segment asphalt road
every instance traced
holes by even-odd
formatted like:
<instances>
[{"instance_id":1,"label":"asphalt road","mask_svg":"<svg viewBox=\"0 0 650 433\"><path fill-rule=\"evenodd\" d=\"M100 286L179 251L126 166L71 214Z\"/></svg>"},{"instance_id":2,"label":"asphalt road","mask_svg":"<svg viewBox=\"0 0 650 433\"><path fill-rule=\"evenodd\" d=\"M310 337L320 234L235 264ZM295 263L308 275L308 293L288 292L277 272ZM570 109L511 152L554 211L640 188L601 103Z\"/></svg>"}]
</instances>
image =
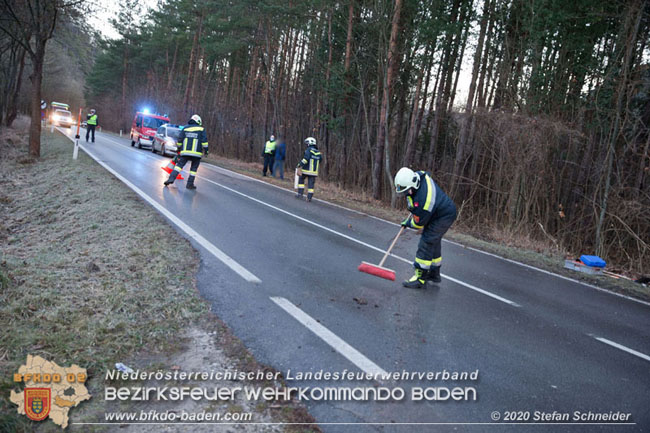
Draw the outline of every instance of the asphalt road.
<instances>
[{"instance_id":1,"label":"asphalt road","mask_svg":"<svg viewBox=\"0 0 650 433\"><path fill-rule=\"evenodd\" d=\"M166 188L162 185L167 176L160 167L170 160L129 146L129 140L98 132L96 143L84 145L88 153L129 183L202 252L197 287L214 310L260 361L284 372L398 372L479 371L477 381L382 380L378 381L288 381L292 386L404 388L406 396L402 401L308 401L308 408L326 432L376 431L417 432L421 431L650 432L650 305L638 302L448 242L443 243L443 281L438 288L417 291L402 288L400 281L410 276L418 238L412 231L402 237L385 266L396 270L398 282L391 282L356 271L361 260L377 263L398 230L398 225L321 201L309 203L294 199L293 192L207 164L200 165L196 191L185 190L185 180ZM474 387L476 401L413 401L410 397L413 387L455 387ZM575 411L602 413L616 412L631 413L627 424L579 424L572 419ZM567 413L571 419L531 424L536 412ZM510 414L523 424L507 425L503 418Z\"/></svg>"}]
</instances>

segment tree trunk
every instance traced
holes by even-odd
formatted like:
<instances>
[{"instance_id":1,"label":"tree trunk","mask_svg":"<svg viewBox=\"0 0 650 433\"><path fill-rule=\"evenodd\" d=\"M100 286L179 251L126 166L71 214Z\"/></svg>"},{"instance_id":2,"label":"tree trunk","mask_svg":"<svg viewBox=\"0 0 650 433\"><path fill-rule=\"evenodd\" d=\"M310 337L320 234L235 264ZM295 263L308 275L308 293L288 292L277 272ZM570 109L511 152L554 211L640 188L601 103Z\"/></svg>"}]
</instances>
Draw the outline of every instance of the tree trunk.
<instances>
[{"instance_id":1,"label":"tree trunk","mask_svg":"<svg viewBox=\"0 0 650 433\"><path fill-rule=\"evenodd\" d=\"M621 129L621 120L626 90L628 83L628 75L630 71L630 62L637 39L640 24L644 9L645 1L636 0L631 2L626 17L623 31L621 34L620 52L624 52L623 61L619 76L619 80L617 88L615 116L609 141L608 146L605 183L601 205L601 209L596 230L596 250L598 255L603 255L604 251L604 243L602 237L602 229L607 211L608 199L611 185L611 181L615 152L615 148Z\"/></svg>"},{"instance_id":2,"label":"tree trunk","mask_svg":"<svg viewBox=\"0 0 650 433\"><path fill-rule=\"evenodd\" d=\"M405 154L403 160L403 165L409 167L411 166L415 150L416 133L418 117L418 109L420 105L420 95L423 82L424 71L423 69L419 72L411 113L411 117L407 134Z\"/></svg>"},{"instance_id":3,"label":"tree trunk","mask_svg":"<svg viewBox=\"0 0 650 433\"><path fill-rule=\"evenodd\" d=\"M354 135L349 136L349 130L351 121L350 116L350 103L351 83L350 70L352 50L354 15L354 10L355 0L350 0L348 6L348 15L344 65L344 80L345 86L344 90L343 111L342 115L344 120L344 126L339 153L338 168L338 177L339 181L342 186L346 186L347 162L348 148L354 139Z\"/></svg>"},{"instance_id":4,"label":"tree trunk","mask_svg":"<svg viewBox=\"0 0 650 433\"><path fill-rule=\"evenodd\" d=\"M120 117L119 122L120 126L126 130L126 122L125 115L126 105L126 101L128 68L128 58L129 60L128 51L128 40L125 39L124 43L123 62L122 85L122 92L120 109Z\"/></svg>"},{"instance_id":5,"label":"tree trunk","mask_svg":"<svg viewBox=\"0 0 650 433\"><path fill-rule=\"evenodd\" d=\"M479 69L481 61L484 41L487 27L487 23L490 10L490 0L485 0L482 17L480 23L479 37L474 57L472 75L467 100L465 110L465 118L461 127L459 142L457 147L456 156L454 163L454 180L452 184L452 195L457 185L461 168L461 164L465 157L465 150L467 143L470 130L470 124L472 121L473 102L475 93Z\"/></svg>"},{"instance_id":6,"label":"tree trunk","mask_svg":"<svg viewBox=\"0 0 650 433\"><path fill-rule=\"evenodd\" d=\"M188 75L185 88L182 105L184 111L183 113L186 118L189 113L189 105L190 94L193 82L193 77L197 56L198 58L198 43L201 31L203 15L201 14L198 19L199 23L197 30L194 34L193 41L188 64Z\"/></svg>"},{"instance_id":7,"label":"tree trunk","mask_svg":"<svg viewBox=\"0 0 650 433\"><path fill-rule=\"evenodd\" d=\"M29 155L35 157L40 157L41 114L41 89L45 49L47 40L36 39L37 46L33 56L31 54L32 66L32 74L30 78L32 82L31 107L31 118L29 140Z\"/></svg>"},{"instance_id":8,"label":"tree trunk","mask_svg":"<svg viewBox=\"0 0 650 433\"><path fill-rule=\"evenodd\" d=\"M20 57L19 66L16 79L16 83L12 90L11 96L9 98L5 123L7 127L10 127L17 116L18 106L18 98L22 85L22 80L24 69L25 64L25 60L27 52L23 49ZM39 103L40 106L40 100Z\"/></svg>"},{"instance_id":9,"label":"tree trunk","mask_svg":"<svg viewBox=\"0 0 650 433\"><path fill-rule=\"evenodd\" d=\"M375 157L372 177L373 181L373 197L378 200L381 196L381 164L384 159L385 150L388 137L387 132L389 112L389 107L393 78L397 64L398 55L397 50L397 41L402 0L395 0L395 4L387 60L388 65L383 87L383 91L376 145ZM391 173L387 171L386 175L392 184L392 178ZM389 165L388 159L385 164Z\"/></svg>"}]
</instances>

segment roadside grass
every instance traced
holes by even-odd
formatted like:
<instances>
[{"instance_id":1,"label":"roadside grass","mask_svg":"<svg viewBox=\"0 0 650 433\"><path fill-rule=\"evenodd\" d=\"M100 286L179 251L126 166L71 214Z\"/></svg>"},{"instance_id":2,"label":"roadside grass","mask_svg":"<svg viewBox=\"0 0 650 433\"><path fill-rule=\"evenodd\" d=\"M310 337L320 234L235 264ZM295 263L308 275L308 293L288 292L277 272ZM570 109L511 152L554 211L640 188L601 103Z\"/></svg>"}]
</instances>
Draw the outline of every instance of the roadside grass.
<instances>
[{"instance_id":1,"label":"roadside grass","mask_svg":"<svg viewBox=\"0 0 650 433\"><path fill-rule=\"evenodd\" d=\"M88 369L87 389L95 397L72 412L81 410L83 419L96 421L103 408L103 375L117 362L131 364L138 359L155 359L183 349L185 329L192 326L218 326L220 340L249 365L262 369L228 328L209 313L209 307L200 297L194 284L199 262L199 253L160 216L139 199L136 195L81 151L77 161L72 160L72 145L66 137L43 129L41 157L37 160L27 156L26 137L15 131L28 129L24 118L12 129L0 129L0 205L0 326L3 330L0 334L0 432L60 431L59 427L50 422L36 424L17 414L16 407L8 399L10 390L18 388L12 381L13 375L29 354L42 356L62 366L76 364ZM84 427L82 431L104 431L103 427ZM228 359L231 364L241 364L240 359ZM305 413L302 420L314 421Z\"/></svg>"},{"instance_id":2,"label":"roadside grass","mask_svg":"<svg viewBox=\"0 0 650 433\"><path fill-rule=\"evenodd\" d=\"M564 258L572 256L570 252L558 248L553 242L534 240L526 236L497 230L481 233L464 226L461 218L447 234L447 238L460 244L504 257L591 284L618 293L650 301L650 287L623 279L617 279L607 276L594 276L564 269ZM357 193L342 188L335 183L317 179L314 197L390 221L396 223L403 220L407 212L404 206L395 209L363 192ZM261 176L262 162L247 162L210 155L209 162L227 169L238 172L287 189L293 189L293 161L285 163L285 179Z\"/></svg>"},{"instance_id":3,"label":"roadside grass","mask_svg":"<svg viewBox=\"0 0 650 433\"><path fill-rule=\"evenodd\" d=\"M174 350L174 337L187 322L195 321L208 310L196 293L191 279L198 267L197 252L156 214L146 209L136 197L83 154L76 163L72 161L69 141L61 135L44 132L41 160L25 166L24 145L15 137L2 140L0 168L5 175L2 187L4 200L11 202L0 211L3 224L1 270L3 276L0 297L0 325L5 331L0 336L0 346L4 351L0 365L2 413L15 413L15 406L6 400L13 385L9 380L28 354L37 354L63 365L76 364L87 367L91 379L112 366L115 360L127 359L144 347L158 351ZM0 430L7 431L4 415ZM12 169L12 161L19 161L17 169Z\"/></svg>"}]
</instances>

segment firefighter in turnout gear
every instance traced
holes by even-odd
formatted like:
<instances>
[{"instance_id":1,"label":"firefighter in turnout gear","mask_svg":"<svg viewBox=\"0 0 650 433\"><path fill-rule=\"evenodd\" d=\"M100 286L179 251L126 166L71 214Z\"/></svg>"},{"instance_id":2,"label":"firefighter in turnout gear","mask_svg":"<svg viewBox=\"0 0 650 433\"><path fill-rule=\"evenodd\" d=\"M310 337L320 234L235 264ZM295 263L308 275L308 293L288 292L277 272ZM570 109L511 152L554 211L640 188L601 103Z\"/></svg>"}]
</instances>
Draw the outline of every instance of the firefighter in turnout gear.
<instances>
[{"instance_id":1,"label":"firefighter in turnout gear","mask_svg":"<svg viewBox=\"0 0 650 433\"><path fill-rule=\"evenodd\" d=\"M190 119L187 125L183 127L179 136L177 144L180 156L168 179L164 183L165 186L172 184L187 162L191 162L189 177L186 186L189 189L196 189L194 182L195 178L203 153L207 156L208 152L208 143L205 131L203 127L201 117L195 114Z\"/></svg>"},{"instance_id":2,"label":"firefighter in turnout gear","mask_svg":"<svg viewBox=\"0 0 650 433\"><path fill-rule=\"evenodd\" d=\"M265 144L264 149L262 155L264 159L263 176L267 176L266 175L268 169L273 176L274 164L274 158L276 149L275 136L271 135L269 139Z\"/></svg>"},{"instance_id":3,"label":"firefighter in turnout gear","mask_svg":"<svg viewBox=\"0 0 650 433\"><path fill-rule=\"evenodd\" d=\"M416 172L406 167L402 167L395 176L396 193L405 195L407 202L407 207L411 215L402 222L402 226L422 231L414 263L415 273L409 280L403 282L403 286L409 288L423 288L428 283L437 283L441 282L440 271L442 258L441 253L441 242L444 235L456 219L457 213L455 204L433 180L428 172L420 171Z\"/></svg>"},{"instance_id":4,"label":"firefighter in turnout gear","mask_svg":"<svg viewBox=\"0 0 650 433\"><path fill-rule=\"evenodd\" d=\"M311 202L313 196L316 177L318 176L319 167L322 160L322 156L316 145L316 139L312 137L307 137L304 142L307 146L307 148L302 159L297 166L299 178L298 187L298 192L295 198L302 198L304 190L305 179L307 179L308 185L307 201Z\"/></svg>"},{"instance_id":5,"label":"firefighter in turnout gear","mask_svg":"<svg viewBox=\"0 0 650 433\"><path fill-rule=\"evenodd\" d=\"M97 117L95 109L91 109L89 114L87 115L86 138L86 142L90 141L88 140L92 130L92 141L94 144L95 140L95 129L97 125L97 121L98 117Z\"/></svg>"}]
</instances>

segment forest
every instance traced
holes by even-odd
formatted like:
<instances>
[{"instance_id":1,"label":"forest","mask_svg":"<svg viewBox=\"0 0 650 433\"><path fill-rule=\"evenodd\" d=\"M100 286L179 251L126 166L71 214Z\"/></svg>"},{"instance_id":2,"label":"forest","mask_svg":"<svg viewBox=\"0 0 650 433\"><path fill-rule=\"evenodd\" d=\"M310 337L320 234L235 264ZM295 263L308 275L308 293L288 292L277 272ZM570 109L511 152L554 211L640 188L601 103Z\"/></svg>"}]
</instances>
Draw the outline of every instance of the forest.
<instances>
[{"instance_id":1,"label":"forest","mask_svg":"<svg viewBox=\"0 0 650 433\"><path fill-rule=\"evenodd\" d=\"M121 37L109 39L71 19L60 19L50 47L76 47L72 52L81 53L78 82L86 83L82 102L97 109L103 127L112 131L128 130L134 112L144 107L170 115L173 122L183 123L195 112L203 118L213 154L248 161L258 161L263 144L272 133L286 140L289 165L300 158L303 138L314 135L325 158L322 177L341 188L393 206L402 206L392 187L392 176L402 166L428 171L459 206L458 227L486 238L502 232L579 254L598 254L621 269L637 272L650 272L650 2L646 0L421 0L261 0L162 0L149 12L136 0L122 0L119 13L111 21ZM3 80L0 110L3 122L11 122L17 80L29 73L20 46L9 46L10 39L0 33L0 64ZM56 95L57 84L50 84L45 91ZM64 91L76 95L80 86Z\"/></svg>"}]
</instances>

